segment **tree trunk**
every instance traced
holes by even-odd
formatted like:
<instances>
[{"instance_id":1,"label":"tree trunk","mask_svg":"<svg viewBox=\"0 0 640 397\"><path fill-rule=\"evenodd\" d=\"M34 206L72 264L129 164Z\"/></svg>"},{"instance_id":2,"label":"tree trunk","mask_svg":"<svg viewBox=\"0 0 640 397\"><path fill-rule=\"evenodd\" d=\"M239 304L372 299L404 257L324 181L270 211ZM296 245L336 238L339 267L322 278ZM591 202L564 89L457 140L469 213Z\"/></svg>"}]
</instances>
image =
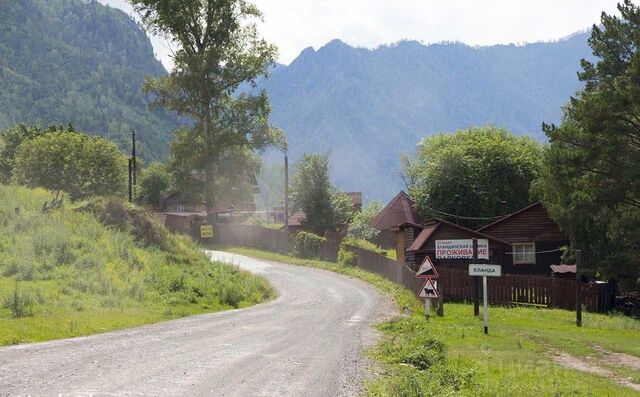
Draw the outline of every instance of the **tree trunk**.
<instances>
[{"instance_id":1,"label":"tree trunk","mask_svg":"<svg viewBox=\"0 0 640 397\"><path fill-rule=\"evenodd\" d=\"M211 161L211 153L212 151L209 134L209 116L207 112L204 117L203 126L203 136L206 147L207 159L209 163L205 169L205 184L204 188L205 200L207 208L207 214L208 222L212 224L217 223L217 214L215 206L214 172L214 165Z\"/></svg>"}]
</instances>

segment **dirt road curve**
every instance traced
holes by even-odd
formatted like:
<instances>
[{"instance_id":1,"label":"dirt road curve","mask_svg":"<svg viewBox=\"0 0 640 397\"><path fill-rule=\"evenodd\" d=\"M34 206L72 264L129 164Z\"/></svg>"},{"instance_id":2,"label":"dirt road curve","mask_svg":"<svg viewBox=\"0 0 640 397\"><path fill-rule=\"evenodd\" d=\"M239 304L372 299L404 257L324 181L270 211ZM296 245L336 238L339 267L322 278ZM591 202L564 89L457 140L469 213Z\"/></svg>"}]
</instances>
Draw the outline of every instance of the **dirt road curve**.
<instances>
[{"instance_id":1,"label":"dirt road curve","mask_svg":"<svg viewBox=\"0 0 640 397\"><path fill-rule=\"evenodd\" d=\"M321 396L352 395L358 392L357 385L363 366L361 355L363 341L371 338L372 332L368 325L379 312L379 298L373 288L361 282L327 272L306 268L266 262L219 252L209 252L212 257L234 263L268 278L280 293L279 298L272 302L246 309L197 316L111 333L73 339L0 348L0 395L120 396L139 395L193 396L198 395L233 396Z\"/></svg>"}]
</instances>

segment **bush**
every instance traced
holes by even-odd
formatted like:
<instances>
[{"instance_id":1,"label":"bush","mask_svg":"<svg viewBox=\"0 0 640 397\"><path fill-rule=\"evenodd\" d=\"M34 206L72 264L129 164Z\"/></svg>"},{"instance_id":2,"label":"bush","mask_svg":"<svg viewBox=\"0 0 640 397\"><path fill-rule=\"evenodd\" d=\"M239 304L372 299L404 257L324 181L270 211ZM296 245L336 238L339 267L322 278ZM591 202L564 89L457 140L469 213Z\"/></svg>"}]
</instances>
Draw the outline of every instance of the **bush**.
<instances>
[{"instance_id":1,"label":"bush","mask_svg":"<svg viewBox=\"0 0 640 397\"><path fill-rule=\"evenodd\" d=\"M383 255L387 255L386 251L382 250L374 244L368 241L360 239L348 237L343 239L341 243L340 248L338 255L338 263L347 266L356 266L356 248L360 248L368 251L377 253Z\"/></svg>"},{"instance_id":2,"label":"bush","mask_svg":"<svg viewBox=\"0 0 640 397\"><path fill-rule=\"evenodd\" d=\"M294 245L295 255L302 258L319 258L322 245L326 240L325 238L310 232L300 231L294 237Z\"/></svg>"},{"instance_id":3,"label":"bush","mask_svg":"<svg viewBox=\"0 0 640 397\"><path fill-rule=\"evenodd\" d=\"M33 315L33 305L34 303L29 292L30 291L20 290L19 287L18 282L16 281L13 293L5 296L3 300L3 307L9 309L13 318L29 317Z\"/></svg>"}]
</instances>

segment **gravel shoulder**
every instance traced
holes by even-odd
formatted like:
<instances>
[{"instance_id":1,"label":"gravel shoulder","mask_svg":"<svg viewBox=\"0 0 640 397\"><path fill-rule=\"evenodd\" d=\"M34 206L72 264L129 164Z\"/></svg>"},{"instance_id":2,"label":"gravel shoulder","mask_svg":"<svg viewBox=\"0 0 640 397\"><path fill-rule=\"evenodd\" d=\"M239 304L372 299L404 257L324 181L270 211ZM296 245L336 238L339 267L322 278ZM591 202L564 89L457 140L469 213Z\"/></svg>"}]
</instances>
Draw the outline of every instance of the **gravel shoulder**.
<instances>
[{"instance_id":1,"label":"gravel shoulder","mask_svg":"<svg viewBox=\"0 0 640 397\"><path fill-rule=\"evenodd\" d=\"M376 342L379 336L369 325L392 315L395 310L389 298L380 297L373 287L363 282L326 271L259 260L223 252L209 251L213 259L237 264L241 268L266 276L278 291L279 297L271 302L246 309L201 315L116 332L64 340L0 348L0 395L59 395L128 396L132 395L307 396L349 396L358 394L360 381L370 374L369 363L363 355L364 349Z\"/></svg>"}]
</instances>

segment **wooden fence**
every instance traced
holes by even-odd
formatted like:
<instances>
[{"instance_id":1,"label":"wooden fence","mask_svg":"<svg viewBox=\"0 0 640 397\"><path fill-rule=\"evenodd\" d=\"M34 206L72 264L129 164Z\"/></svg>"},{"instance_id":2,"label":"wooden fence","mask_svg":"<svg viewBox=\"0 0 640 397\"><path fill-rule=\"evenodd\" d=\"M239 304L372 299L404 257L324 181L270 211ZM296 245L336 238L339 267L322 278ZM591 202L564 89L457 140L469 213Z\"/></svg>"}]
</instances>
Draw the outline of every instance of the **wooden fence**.
<instances>
[{"instance_id":1,"label":"wooden fence","mask_svg":"<svg viewBox=\"0 0 640 397\"><path fill-rule=\"evenodd\" d=\"M286 254L291 252L291 245L286 233L280 230L271 229L256 225L224 224L217 224L214 233L214 241L221 244L253 247L257 247L274 252Z\"/></svg>"},{"instance_id":2,"label":"wooden fence","mask_svg":"<svg viewBox=\"0 0 640 397\"><path fill-rule=\"evenodd\" d=\"M540 276L504 274L500 277L488 277L488 301L493 304L516 305L528 305L575 310L576 285L574 280ZM215 241L224 244L258 247L271 251L287 254L291 252L292 246L285 232L252 225L222 224L217 226ZM417 294L424 280L415 278L415 272L407 266L390 259L386 256L359 248L354 248L357 257L356 265L364 270L378 274L391 281L407 288ZM442 290L446 301L473 301L473 279L468 274L468 269L460 269L448 267L439 267L438 288ZM582 301L587 311L594 312L607 312L615 306L615 283L582 283ZM341 240L340 235L327 235L327 240L320 249L321 259L336 262Z\"/></svg>"}]
</instances>

